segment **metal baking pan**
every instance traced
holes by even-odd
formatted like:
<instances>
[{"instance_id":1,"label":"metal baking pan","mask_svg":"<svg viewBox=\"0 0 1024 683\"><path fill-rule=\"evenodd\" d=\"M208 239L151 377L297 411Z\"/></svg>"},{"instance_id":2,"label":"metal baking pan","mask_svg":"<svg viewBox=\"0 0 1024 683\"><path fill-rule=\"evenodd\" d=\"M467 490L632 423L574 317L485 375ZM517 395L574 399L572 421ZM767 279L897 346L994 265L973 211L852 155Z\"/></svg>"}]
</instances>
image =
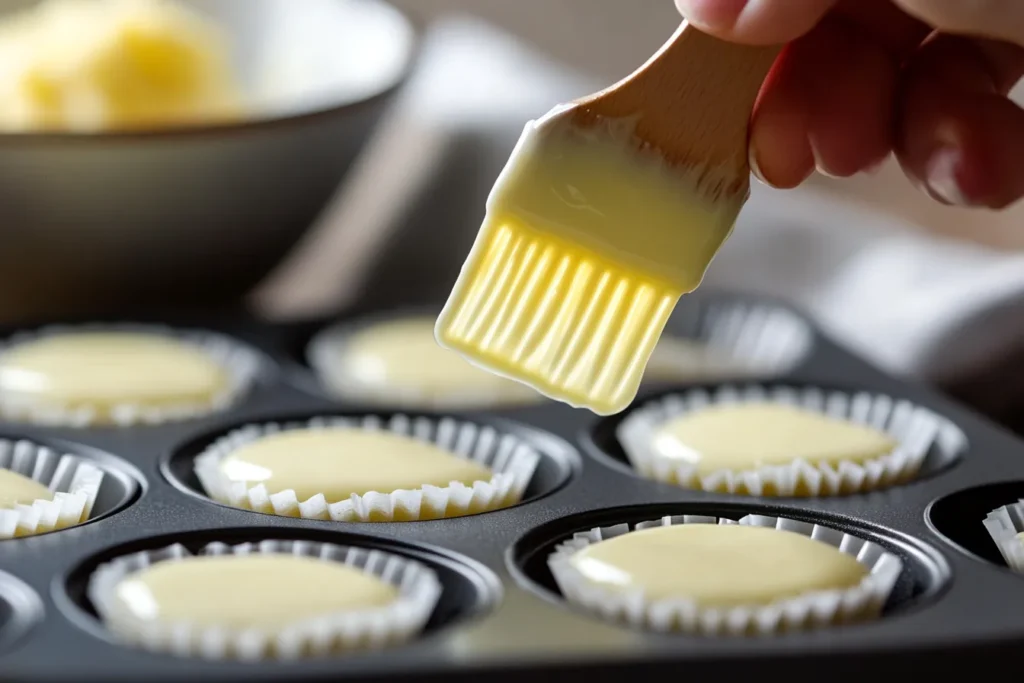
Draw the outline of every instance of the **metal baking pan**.
<instances>
[{"instance_id":1,"label":"metal baking pan","mask_svg":"<svg viewBox=\"0 0 1024 683\"><path fill-rule=\"evenodd\" d=\"M1010 665L1024 644L1024 578L1008 571L981 523L987 511L1024 497L1024 446L1015 436L924 387L889 377L837 346L797 314L771 301L704 291L683 299L668 332L686 336L700 335L710 311L768 306L805 332L800 353L765 377L742 379L742 383L863 391L909 400L949 419L967 439L957 457L933 463L913 483L867 494L815 499L765 498L690 491L642 479L631 471L613 435L619 416L604 418L555 403L462 416L510 429L533 442L545 457L523 503L511 508L470 517L425 522L362 524L299 520L233 509L204 498L189 461L205 444L233 427L252 422L389 411L333 400L321 391L302 353L312 333L328 323L363 320L356 310L336 320L275 327L228 316L172 317L161 322L228 333L264 352L266 369L251 393L226 413L176 424L122 429L78 429L0 424L0 438L30 440L94 460L108 471L94 521L48 535L0 541L0 680L33 683L45 681L149 682L192 681L432 681L605 680L782 675L791 680L864 680L864 676L927 676L974 671L984 665ZM100 562L120 554L177 543L196 547L215 540L240 542L267 538L318 540L383 548L420 559L438 571L445 591L424 635L409 645L365 654L254 664L183 659L119 646L107 634L84 594L87 577ZM902 557L904 570L883 617L873 622L770 637L718 638L652 634L603 622L564 604L544 563L548 550L574 532L611 524L687 513L737 517L753 512L821 522L875 541ZM639 400L685 387L647 386Z\"/></svg>"}]
</instances>

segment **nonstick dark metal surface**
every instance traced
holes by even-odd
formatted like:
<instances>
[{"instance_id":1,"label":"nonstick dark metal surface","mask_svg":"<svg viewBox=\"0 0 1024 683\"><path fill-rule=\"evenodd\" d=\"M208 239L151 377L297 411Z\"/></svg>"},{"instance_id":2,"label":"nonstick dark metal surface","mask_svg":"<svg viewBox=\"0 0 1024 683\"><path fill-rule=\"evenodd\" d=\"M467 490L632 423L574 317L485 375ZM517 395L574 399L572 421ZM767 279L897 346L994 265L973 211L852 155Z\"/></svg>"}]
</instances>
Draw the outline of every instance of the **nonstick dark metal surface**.
<instances>
[{"instance_id":1,"label":"nonstick dark metal surface","mask_svg":"<svg viewBox=\"0 0 1024 683\"><path fill-rule=\"evenodd\" d=\"M229 412L183 423L127 429L56 429L0 423L0 438L24 438L97 460L112 473L95 521L52 534L0 542L0 680L33 683L43 681L162 682L179 681L432 681L605 680L782 675L792 680L861 680L871 677L962 675L981 666L1011 665L1024 645L1024 578L1007 570L980 523L987 511L1024 496L1024 442L927 388L886 376L817 333L805 361L784 376L760 383L882 393L929 407L957 424L969 443L958 461L904 486L862 495L815 499L760 498L689 491L643 479L629 471L610 435L609 419L550 402L527 408L460 415L510 428L533 442L546 457L524 502L512 508L464 518L410 523L351 524L283 518L230 508L204 499L190 469L190 457L223 432L246 423L339 414L392 413L326 398L301 362L303 346L320 323L274 327L231 318L169 318L166 324L225 332L264 351L270 364L254 391ZM177 543L195 547L211 542L299 538L382 548L422 560L437 570L446 590L425 635L411 644L374 653L277 663L248 664L175 658L119 646L107 635L83 593L91 569L115 555ZM883 618L869 623L763 638L707 638L643 633L600 621L562 603L544 563L550 548L574 532L609 524L687 513L735 517L754 512L820 522L872 539L902 556L906 568ZM734 295L700 293L681 302L681 311L711 301L734 301ZM672 390L663 385L645 390L647 396Z\"/></svg>"}]
</instances>

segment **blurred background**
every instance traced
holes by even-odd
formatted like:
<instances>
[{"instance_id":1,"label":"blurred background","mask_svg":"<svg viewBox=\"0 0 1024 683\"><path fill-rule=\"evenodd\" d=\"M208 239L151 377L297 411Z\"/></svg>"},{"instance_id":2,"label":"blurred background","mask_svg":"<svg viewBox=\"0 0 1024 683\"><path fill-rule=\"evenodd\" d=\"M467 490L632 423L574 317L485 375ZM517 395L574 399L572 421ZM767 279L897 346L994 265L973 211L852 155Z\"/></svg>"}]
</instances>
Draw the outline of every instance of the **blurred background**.
<instances>
[{"instance_id":1,"label":"blurred background","mask_svg":"<svg viewBox=\"0 0 1024 683\"><path fill-rule=\"evenodd\" d=\"M285 321L332 316L347 308L373 309L443 301L479 225L487 192L527 120L626 75L662 44L679 22L671 0L396 0L390 5L372 0L193 0L187 4L212 16L235 39L231 58L248 90L260 92L259 121L168 131L68 133L30 130L0 134L0 317L5 323L151 313L154 308L236 311L243 306L268 319ZM1024 206L995 214L942 208L922 197L890 163L873 175L844 180L817 177L798 191L776 192L758 186L733 237L713 266L706 287L774 294L805 308L832 336L893 373L933 383L1014 428L1024 424L1024 293ZM32 5L21 0L0 0L3 11Z\"/></svg>"}]
</instances>

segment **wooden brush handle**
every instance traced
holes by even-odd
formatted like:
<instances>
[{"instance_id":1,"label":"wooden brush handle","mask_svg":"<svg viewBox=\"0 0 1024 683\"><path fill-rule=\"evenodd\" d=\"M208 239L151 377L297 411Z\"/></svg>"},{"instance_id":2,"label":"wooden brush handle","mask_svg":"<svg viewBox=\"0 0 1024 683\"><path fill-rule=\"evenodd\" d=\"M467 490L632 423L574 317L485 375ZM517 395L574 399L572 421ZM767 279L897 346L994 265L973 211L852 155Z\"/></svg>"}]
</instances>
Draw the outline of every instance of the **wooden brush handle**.
<instances>
[{"instance_id":1,"label":"wooden brush handle","mask_svg":"<svg viewBox=\"0 0 1024 683\"><path fill-rule=\"evenodd\" d=\"M572 113L576 123L587 125L600 118L619 119L633 117L637 119L636 137L657 148L671 164L681 166L732 168L745 179L749 173L747 154L747 130L750 116L761 86L780 50L780 46L754 47L731 44L712 37L684 23L670 40L642 67L618 84L576 103Z\"/></svg>"}]
</instances>

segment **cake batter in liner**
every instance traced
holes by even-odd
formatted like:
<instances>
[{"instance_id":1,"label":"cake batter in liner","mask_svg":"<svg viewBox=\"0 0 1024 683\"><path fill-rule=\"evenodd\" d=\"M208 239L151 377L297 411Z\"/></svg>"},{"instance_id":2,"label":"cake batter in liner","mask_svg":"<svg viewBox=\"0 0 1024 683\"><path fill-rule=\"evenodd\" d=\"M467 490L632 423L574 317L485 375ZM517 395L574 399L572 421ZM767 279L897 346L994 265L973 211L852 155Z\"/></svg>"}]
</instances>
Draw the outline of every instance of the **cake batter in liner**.
<instances>
[{"instance_id":1,"label":"cake batter in liner","mask_svg":"<svg viewBox=\"0 0 1024 683\"><path fill-rule=\"evenodd\" d=\"M377 325L414 318L425 318L427 314L413 311L406 314L371 317L359 322L337 325L320 332L308 345L306 354L309 364L317 375L322 386L332 395L339 399L379 406L393 406L408 409L437 410L456 410L504 407L520 407L542 403L548 399L527 386L510 379L490 391L461 387L447 387L428 390L413 386L382 386L366 382L350 373L345 362L349 339L353 335Z\"/></svg>"},{"instance_id":2,"label":"cake batter in liner","mask_svg":"<svg viewBox=\"0 0 1024 683\"><path fill-rule=\"evenodd\" d=\"M902 560L874 543L829 527L789 519L750 514L737 521L707 516L686 515L675 517L665 517L632 525L620 524L577 533L570 539L560 543L548 558L548 566L560 591L567 601L609 621L621 622L630 626L665 632L673 631L710 636L770 635L788 631L807 630L875 618L880 615L902 571ZM648 601L641 590L617 593L592 584L568 562L572 555L589 545L634 531L678 524L735 524L757 526L798 533L820 542L829 544L860 562L869 572L857 586L848 589L820 590L762 605L705 608L689 598L674 598Z\"/></svg>"},{"instance_id":3,"label":"cake batter in liner","mask_svg":"<svg viewBox=\"0 0 1024 683\"><path fill-rule=\"evenodd\" d=\"M1016 536L1024 530L1024 498L1016 503L1003 506L989 513L983 523L990 536L1009 567L1015 572L1024 573L1024 541Z\"/></svg>"},{"instance_id":4,"label":"cake batter in liner","mask_svg":"<svg viewBox=\"0 0 1024 683\"><path fill-rule=\"evenodd\" d=\"M632 411L618 426L616 435L634 469L645 477L686 488L741 495L823 497L871 491L908 482L918 475L928 460L951 462L966 449L966 438L956 426L933 411L904 400L863 392L853 394L816 388L748 386L724 386L712 392L700 388L650 400ZM775 402L821 413L834 418L872 427L886 434L898 444L890 453L862 462L845 461L835 464L797 459L789 463L742 471L725 469L701 475L696 466L658 453L654 447L654 435L665 422L712 406L750 402Z\"/></svg>"},{"instance_id":5,"label":"cake batter in liner","mask_svg":"<svg viewBox=\"0 0 1024 683\"><path fill-rule=\"evenodd\" d=\"M541 457L536 449L522 438L490 426L447 417L438 419L397 415L386 418L372 415L361 417L318 417L307 422L255 424L234 430L216 441L195 459L194 470L208 496L214 500L239 508L285 516L344 522L412 521L464 516L508 507L520 501L534 474ZM430 443L458 457L473 461L492 470L492 478L466 485L456 481L445 487L427 485L415 490L370 492L331 503L322 493L300 502L293 490L270 491L262 484L250 487L225 477L220 468L221 461L234 451L266 436L286 430L328 428L332 427L354 428L387 432Z\"/></svg>"},{"instance_id":6,"label":"cake batter in liner","mask_svg":"<svg viewBox=\"0 0 1024 683\"><path fill-rule=\"evenodd\" d=\"M207 401L181 403L159 407L124 403L100 411L90 406L71 407L56 405L41 405L35 397L17 397L0 390L0 416L10 420L49 426L86 427L111 425L121 427L158 424L198 418L224 410L233 405L248 392L265 366L260 354L242 343L222 334L199 330L181 330L159 325L89 323L75 326L56 325L14 335L0 344L0 358L8 351L18 346L59 334L123 332L166 336L197 348L228 373L228 386Z\"/></svg>"},{"instance_id":7,"label":"cake batter in liner","mask_svg":"<svg viewBox=\"0 0 1024 683\"><path fill-rule=\"evenodd\" d=\"M442 592L442 586L435 572L423 564L398 555L377 550L307 541L266 540L261 542L230 545L218 542L207 545L195 553L177 544L158 550L138 552L114 559L96 569L88 582L87 595L109 630L124 644L152 651L187 657L257 661L268 659L294 659L305 656L320 656L343 651L373 649L402 643L416 637L429 621ZM282 624L274 629L242 629L192 624L186 621L168 622L141 619L118 608L114 590L122 579L157 563L179 561L195 556L249 555L265 553L295 555L344 564L376 577L398 588L398 597L391 605L345 611Z\"/></svg>"},{"instance_id":8,"label":"cake batter in liner","mask_svg":"<svg viewBox=\"0 0 1024 683\"><path fill-rule=\"evenodd\" d=\"M37 500L29 504L20 504L10 509L0 508L0 540L41 534L77 525L89 519L104 476L102 469L77 456L58 453L54 450L25 441L0 440L0 468L15 472L46 486L53 494L53 500Z\"/></svg>"}]
</instances>

